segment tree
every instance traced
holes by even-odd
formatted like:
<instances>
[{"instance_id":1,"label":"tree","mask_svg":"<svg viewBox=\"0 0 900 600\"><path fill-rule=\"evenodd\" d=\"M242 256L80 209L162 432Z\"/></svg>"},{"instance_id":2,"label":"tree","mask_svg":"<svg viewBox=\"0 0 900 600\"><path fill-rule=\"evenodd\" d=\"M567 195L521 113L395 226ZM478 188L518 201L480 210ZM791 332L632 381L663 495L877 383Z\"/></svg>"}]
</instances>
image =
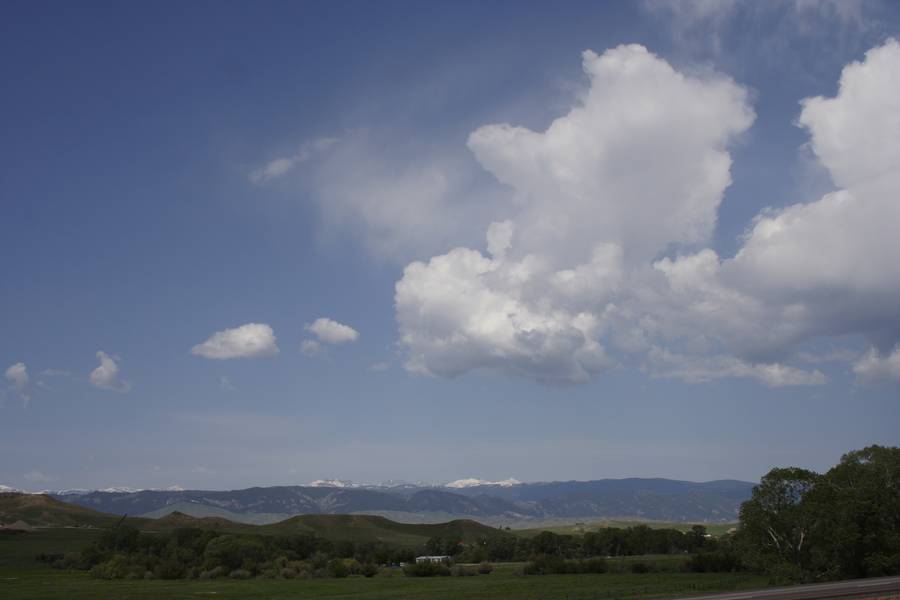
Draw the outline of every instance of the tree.
<instances>
[{"instance_id":1,"label":"tree","mask_svg":"<svg viewBox=\"0 0 900 600\"><path fill-rule=\"evenodd\" d=\"M818 516L820 527L813 553L814 569L829 578L878 576L900 573L900 448L870 447L844 454L839 464L825 474L808 501Z\"/></svg>"},{"instance_id":2,"label":"tree","mask_svg":"<svg viewBox=\"0 0 900 600\"><path fill-rule=\"evenodd\" d=\"M812 471L796 468L777 468L770 471L753 490L752 497L741 506L740 517L741 539L743 543L745 562L774 574L792 579L799 578L809 563L809 550L811 531L815 521L815 514L804 501L820 480L820 476Z\"/></svg>"}]
</instances>

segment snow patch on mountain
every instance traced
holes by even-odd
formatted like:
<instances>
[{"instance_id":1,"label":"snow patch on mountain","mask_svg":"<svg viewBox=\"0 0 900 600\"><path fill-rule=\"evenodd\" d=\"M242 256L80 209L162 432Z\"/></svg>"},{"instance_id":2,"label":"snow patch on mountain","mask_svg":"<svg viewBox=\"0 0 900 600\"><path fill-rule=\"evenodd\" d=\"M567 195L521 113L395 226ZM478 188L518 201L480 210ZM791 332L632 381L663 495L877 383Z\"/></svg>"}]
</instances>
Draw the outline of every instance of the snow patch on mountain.
<instances>
[{"instance_id":1,"label":"snow patch on mountain","mask_svg":"<svg viewBox=\"0 0 900 600\"><path fill-rule=\"evenodd\" d=\"M464 479L461 479L445 484L444 487L458 489L480 486L491 486L510 487L521 484L521 481L511 478L498 481L492 481L473 478L468 478Z\"/></svg>"}]
</instances>

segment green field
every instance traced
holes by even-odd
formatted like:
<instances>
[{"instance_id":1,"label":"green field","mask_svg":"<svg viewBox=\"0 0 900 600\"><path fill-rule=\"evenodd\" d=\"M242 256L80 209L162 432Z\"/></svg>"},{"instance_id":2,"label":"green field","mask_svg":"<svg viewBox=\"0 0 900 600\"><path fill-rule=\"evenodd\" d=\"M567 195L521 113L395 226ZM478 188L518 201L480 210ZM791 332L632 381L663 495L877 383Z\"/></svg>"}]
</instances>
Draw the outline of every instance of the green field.
<instances>
[{"instance_id":1,"label":"green field","mask_svg":"<svg viewBox=\"0 0 900 600\"><path fill-rule=\"evenodd\" d=\"M94 579L85 573L51 569L33 560L37 553L79 551L101 532L83 528L49 528L16 535L0 535L0 596L6 600L139 600L216 598L221 599L298 600L320 598L378 600L397 599L446 599L485 600L490 599L587 600L666 597L724 590L744 589L765 586L765 577L745 574L699 574L679 573L521 576L519 564L498 564L492 574L469 577L408 578L398 570L386 570L374 578L353 577L342 579L210 581L194 580L121 580L109 581ZM646 560L677 560L677 557L630 557L625 561Z\"/></svg>"},{"instance_id":2,"label":"green field","mask_svg":"<svg viewBox=\"0 0 900 600\"><path fill-rule=\"evenodd\" d=\"M512 533L528 537L537 535L546 530L560 535L581 535L587 532L608 528L628 528L643 525L656 529L672 529L684 532L690 531L694 523L621 520L605 520L599 521L571 524L563 524L532 528L513 529ZM708 533L714 536L721 536L737 527L737 523L698 523L705 527Z\"/></svg>"}]
</instances>

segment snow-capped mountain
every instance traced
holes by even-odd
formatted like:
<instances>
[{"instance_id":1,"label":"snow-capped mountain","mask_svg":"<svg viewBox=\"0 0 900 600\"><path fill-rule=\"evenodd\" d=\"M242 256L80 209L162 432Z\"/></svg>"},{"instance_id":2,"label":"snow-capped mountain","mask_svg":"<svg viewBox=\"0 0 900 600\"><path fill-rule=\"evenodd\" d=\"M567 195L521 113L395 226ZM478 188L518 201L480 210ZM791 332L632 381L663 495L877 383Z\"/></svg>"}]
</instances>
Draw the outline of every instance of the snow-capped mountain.
<instances>
[{"instance_id":1,"label":"snow-capped mountain","mask_svg":"<svg viewBox=\"0 0 900 600\"><path fill-rule=\"evenodd\" d=\"M492 481L473 478L469 478L465 479L461 479L444 484L446 488L458 489L481 486L491 486L510 487L521 484L522 482L513 478L497 481Z\"/></svg>"},{"instance_id":2,"label":"snow-capped mountain","mask_svg":"<svg viewBox=\"0 0 900 600\"><path fill-rule=\"evenodd\" d=\"M369 485L354 482L349 480L333 479L319 479L306 484L310 487L346 488L360 488L369 487Z\"/></svg>"}]
</instances>

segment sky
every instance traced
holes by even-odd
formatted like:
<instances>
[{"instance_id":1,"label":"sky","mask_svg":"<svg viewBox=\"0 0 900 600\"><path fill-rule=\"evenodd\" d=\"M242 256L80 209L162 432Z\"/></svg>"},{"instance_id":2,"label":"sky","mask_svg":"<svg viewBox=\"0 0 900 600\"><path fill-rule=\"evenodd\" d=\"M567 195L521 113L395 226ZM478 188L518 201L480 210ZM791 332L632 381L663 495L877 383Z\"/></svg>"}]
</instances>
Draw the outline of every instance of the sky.
<instances>
[{"instance_id":1,"label":"sky","mask_svg":"<svg viewBox=\"0 0 900 600\"><path fill-rule=\"evenodd\" d=\"M892 1L649 1L595 3L461 2L4 2L0 10L0 315L0 484L30 490L118 486L216 489L299 484L322 478L442 482L471 477L531 481L633 477L756 480L777 465L826 470L852 449L900 442L900 7Z\"/></svg>"}]
</instances>

